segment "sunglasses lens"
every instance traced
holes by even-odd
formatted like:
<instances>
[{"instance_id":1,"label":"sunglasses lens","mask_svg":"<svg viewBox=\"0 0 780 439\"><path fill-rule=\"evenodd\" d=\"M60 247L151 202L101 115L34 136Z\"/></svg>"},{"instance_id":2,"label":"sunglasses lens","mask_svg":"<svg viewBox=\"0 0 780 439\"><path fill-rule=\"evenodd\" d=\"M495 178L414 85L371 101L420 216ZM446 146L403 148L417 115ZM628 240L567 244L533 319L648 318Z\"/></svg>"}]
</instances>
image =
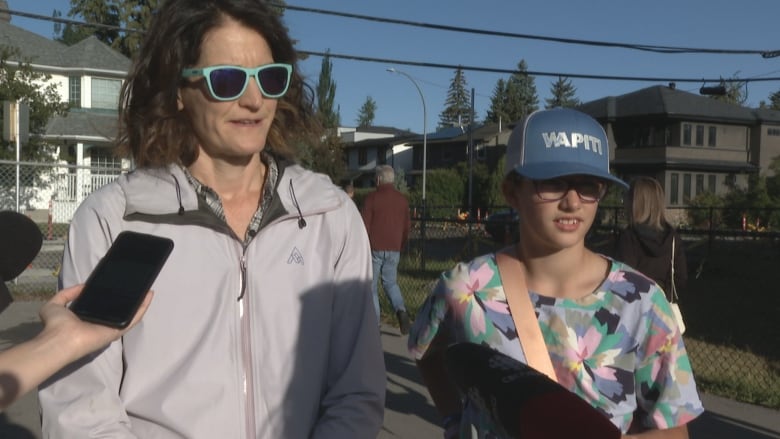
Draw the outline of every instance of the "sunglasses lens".
<instances>
[{"instance_id":1,"label":"sunglasses lens","mask_svg":"<svg viewBox=\"0 0 780 439\"><path fill-rule=\"evenodd\" d=\"M281 66L274 66L263 69L258 72L258 80L265 94L272 96L276 96L284 93L288 85L289 78L289 74L287 69Z\"/></svg>"},{"instance_id":2,"label":"sunglasses lens","mask_svg":"<svg viewBox=\"0 0 780 439\"><path fill-rule=\"evenodd\" d=\"M212 91L215 97L222 99L230 99L238 97L243 90L247 79L247 75L244 71L232 68L220 68L212 71L209 77Z\"/></svg>"}]
</instances>

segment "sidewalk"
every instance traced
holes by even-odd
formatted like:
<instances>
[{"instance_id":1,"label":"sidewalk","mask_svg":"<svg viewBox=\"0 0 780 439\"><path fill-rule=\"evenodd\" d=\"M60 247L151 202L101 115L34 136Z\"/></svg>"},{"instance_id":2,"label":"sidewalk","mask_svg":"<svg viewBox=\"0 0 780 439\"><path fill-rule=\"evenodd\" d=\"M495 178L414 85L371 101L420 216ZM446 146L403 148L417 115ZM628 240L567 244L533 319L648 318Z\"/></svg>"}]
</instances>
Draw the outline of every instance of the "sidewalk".
<instances>
[{"instance_id":1,"label":"sidewalk","mask_svg":"<svg viewBox=\"0 0 780 439\"><path fill-rule=\"evenodd\" d=\"M408 355L406 349L406 338L401 336L396 328L383 325L382 335L388 378L385 423L377 439L390 439L394 438L415 439L441 438L441 431L438 426L438 416L430 398L422 383L414 362ZM702 397L707 413L690 424L690 438L695 439L780 439L780 412L737 402L705 393ZM0 415L0 439L41 439L36 394L32 393L23 397ZM0 317L0 350L6 349L12 345L32 337L40 328L37 315L41 302L18 302L12 304Z\"/></svg>"}]
</instances>

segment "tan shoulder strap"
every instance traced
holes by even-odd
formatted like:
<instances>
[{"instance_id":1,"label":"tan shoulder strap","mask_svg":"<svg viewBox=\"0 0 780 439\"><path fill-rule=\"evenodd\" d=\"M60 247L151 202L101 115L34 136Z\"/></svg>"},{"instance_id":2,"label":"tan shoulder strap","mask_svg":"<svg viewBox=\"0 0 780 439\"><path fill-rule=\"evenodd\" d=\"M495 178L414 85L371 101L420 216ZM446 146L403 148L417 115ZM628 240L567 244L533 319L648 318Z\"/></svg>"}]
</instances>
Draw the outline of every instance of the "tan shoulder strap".
<instances>
[{"instance_id":1,"label":"tan shoulder strap","mask_svg":"<svg viewBox=\"0 0 780 439\"><path fill-rule=\"evenodd\" d=\"M522 264L515 255L514 248L510 247L496 253L496 258L499 271L507 301L518 335L519 340L526 358L528 365L538 370L557 382L556 377L547 348L544 342L540 327L529 296L522 272Z\"/></svg>"}]
</instances>

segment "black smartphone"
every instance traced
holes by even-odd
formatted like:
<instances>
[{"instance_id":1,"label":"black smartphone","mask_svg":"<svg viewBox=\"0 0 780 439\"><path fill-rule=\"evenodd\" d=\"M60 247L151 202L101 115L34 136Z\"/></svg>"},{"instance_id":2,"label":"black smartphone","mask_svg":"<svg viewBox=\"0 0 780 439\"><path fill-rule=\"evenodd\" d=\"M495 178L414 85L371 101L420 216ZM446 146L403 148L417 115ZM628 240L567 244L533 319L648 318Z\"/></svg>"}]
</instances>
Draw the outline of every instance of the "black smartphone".
<instances>
[{"instance_id":1,"label":"black smartphone","mask_svg":"<svg viewBox=\"0 0 780 439\"><path fill-rule=\"evenodd\" d=\"M70 304L70 309L83 320L123 329L129 325L148 291L164 265L173 248L173 240L154 235L123 230L118 236L86 281L82 293Z\"/></svg>"}]
</instances>

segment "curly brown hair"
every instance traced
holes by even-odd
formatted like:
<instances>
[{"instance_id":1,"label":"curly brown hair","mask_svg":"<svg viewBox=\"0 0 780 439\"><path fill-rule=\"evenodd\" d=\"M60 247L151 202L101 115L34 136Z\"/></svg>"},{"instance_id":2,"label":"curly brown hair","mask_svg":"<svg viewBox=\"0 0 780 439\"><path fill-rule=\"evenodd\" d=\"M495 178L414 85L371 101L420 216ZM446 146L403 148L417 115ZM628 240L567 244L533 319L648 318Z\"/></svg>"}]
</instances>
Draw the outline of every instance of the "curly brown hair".
<instances>
[{"instance_id":1,"label":"curly brown hair","mask_svg":"<svg viewBox=\"0 0 780 439\"><path fill-rule=\"evenodd\" d=\"M277 10L273 9L263 0L167 0L155 14L121 90L119 110L119 131L117 143L120 153L133 159L137 167L157 167L177 163L188 167L199 155L198 142L193 133L190 120L177 106L178 89L182 84L181 70L192 66L199 60L203 35L220 25L228 17L260 33L268 42L275 62L288 63L294 67L289 88L285 96L279 99L275 117L268 134L267 149L284 158L295 159L298 145L319 141L322 130L314 114L313 93L297 70L298 55Z\"/></svg>"}]
</instances>

